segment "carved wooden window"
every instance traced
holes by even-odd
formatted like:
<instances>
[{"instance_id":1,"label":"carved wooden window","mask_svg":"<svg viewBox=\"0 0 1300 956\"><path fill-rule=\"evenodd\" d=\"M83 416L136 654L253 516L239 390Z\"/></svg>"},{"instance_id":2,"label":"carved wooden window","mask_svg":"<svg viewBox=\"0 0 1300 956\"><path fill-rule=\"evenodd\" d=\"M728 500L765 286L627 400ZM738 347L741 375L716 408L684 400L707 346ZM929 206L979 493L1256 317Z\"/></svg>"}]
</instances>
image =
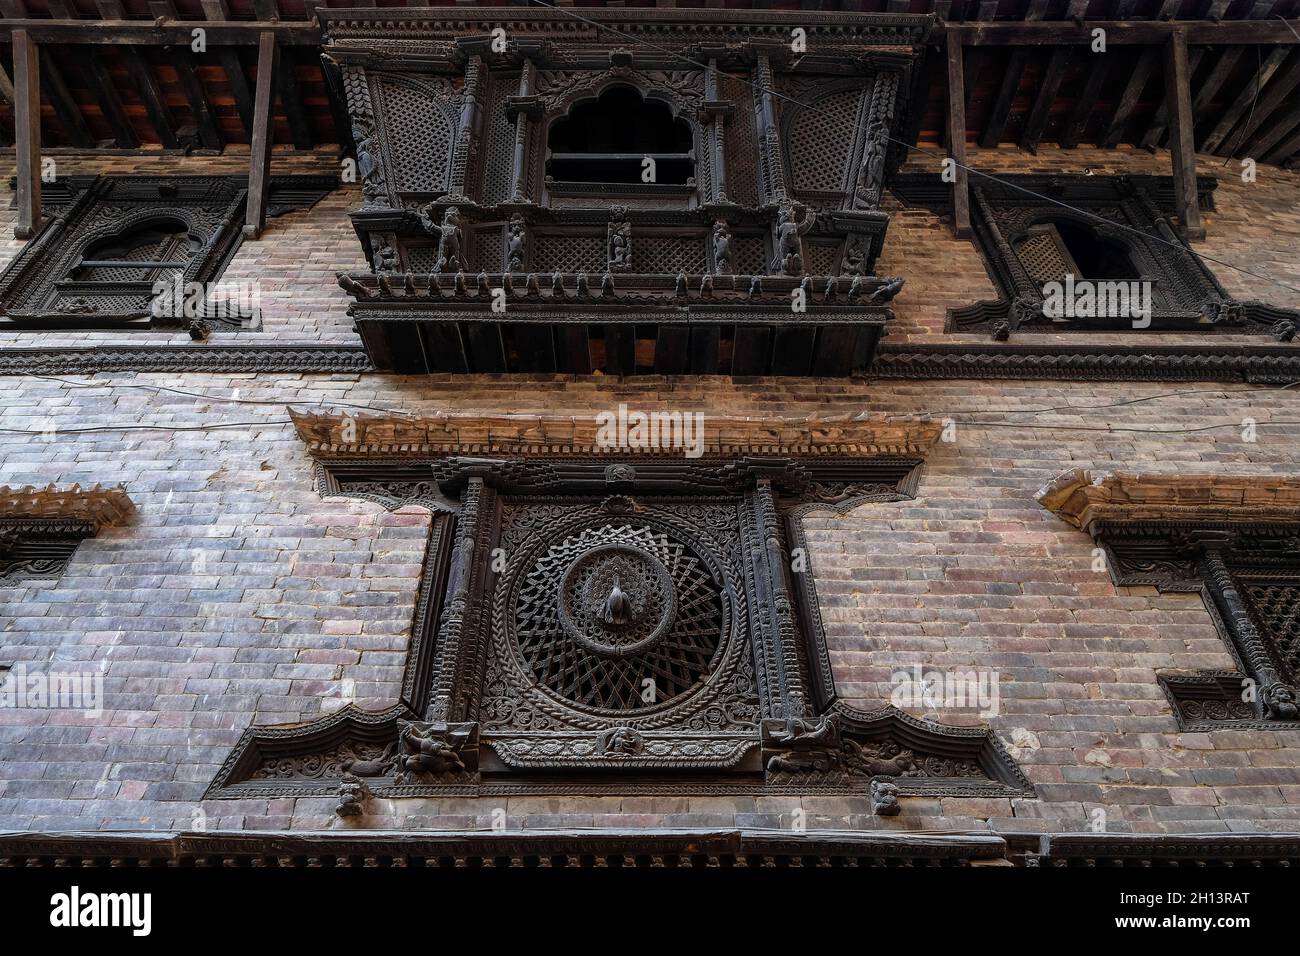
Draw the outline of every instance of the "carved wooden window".
<instances>
[{"instance_id":1,"label":"carved wooden window","mask_svg":"<svg viewBox=\"0 0 1300 956\"><path fill-rule=\"evenodd\" d=\"M1206 264L1172 227L1172 181L1166 176L1010 176L1003 182L983 180L971 186L973 236L1001 296L999 300L955 307L948 312L948 331L986 330L999 340L1014 333L1113 330L1269 333L1284 341L1296 336L1300 311L1231 298ZM1062 283L1067 275L1091 283L1136 283L1128 288L1150 306L1149 314L1134 315L1127 291L1123 300L1103 294L1080 310L1049 306L1048 283ZM905 202L947 213L951 200L938 175L900 174L891 179L890 188ZM1209 207L1216 181L1203 177L1198 184L1202 204Z\"/></svg>"},{"instance_id":2,"label":"carved wooden window","mask_svg":"<svg viewBox=\"0 0 1300 956\"><path fill-rule=\"evenodd\" d=\"M201 320L233 329L249 327L257 317L250 309L201 306L238 246L244 215L246 178L234 176L196 177L101 177L65 176L42 192L46 224L0 275L0 325L37 329L53 327L124 328L187 327ZM271 184L268 212L272 215L313 204L334 186L327 177L276 177ZM186 295L193 304L184 309Z\"/></svg>"},{"instance_id":3,"label":"carved wooden window","mask_svg":"<svg viewBox=\"0 0 1300 956\"><path fill-rule=\"evenodd\" d=\"M1300 524L1101 522L1092 531L1106 549L1118 585L1152 584L1164 590L1198 590L1239 666L1239 671L1161 675L1161 680L1175 707L1180 722L1189 727L1210 727L1230 723L1254 727L1295 726L1300 717L1297 703L1300 680Z\"/></svg>"},{"instance_id":4,"label":"carved wooden window","mask_svg":"<svg viewBox=\"0 0 1300 956\"><path fill-rule=\"evenodd\" d=\"M646 96L634 87L615 85L604 90L597 99L577 103L568 114L552 123L548 138L547 175L558 181L593 183L629 183L656 182L668 184L685 184L693 180L695 168L692 126L674 114L669 104Z\"/></svg>"},{"instance_id":5,"label":"carved wooden window","mask_svg":"<svg viewBox=\"0 0 1300 956\"><path fill-rule=\"evenodd\" d=\"M84 490L77 486L66 489L0 486L0 586L18 586L30 580L57 577L64 569L82 540L93 536L103 527L117 523L132 511L132 504L122 490L96 487Z\"/></svg>"},{"instance_id":6,"label":"carved wooden window","mask_svg":"<svg viewBox=\"0 0 1300 956\"><path fill-rule=\"evenodd\" d=\"M596 454L586 445L569 454L464 457L453 454L402 464L322 459L322 491L401 505L419 503L434 512L400 706L378 712L348 710L296 728L254 728L233 752L211 789L211 795L329 792L358 779L376 791L402 795L449 788L473 794L528 787L535 792L632 792L645 785L761 792L784 787L867 792L876 777L898 777L898 786L949 792L1022 792L1027 787L988 732L937 728L888 709L867 714L837 700L812 575L791 553L806 553L801 517L810 510L897 499L911 492L920 460L890 455L876 459L642 455ZM300 434L334 433L336 419L299 417ZM363 421L356 442L369 442Z\"/></svg>"}]
</instances>

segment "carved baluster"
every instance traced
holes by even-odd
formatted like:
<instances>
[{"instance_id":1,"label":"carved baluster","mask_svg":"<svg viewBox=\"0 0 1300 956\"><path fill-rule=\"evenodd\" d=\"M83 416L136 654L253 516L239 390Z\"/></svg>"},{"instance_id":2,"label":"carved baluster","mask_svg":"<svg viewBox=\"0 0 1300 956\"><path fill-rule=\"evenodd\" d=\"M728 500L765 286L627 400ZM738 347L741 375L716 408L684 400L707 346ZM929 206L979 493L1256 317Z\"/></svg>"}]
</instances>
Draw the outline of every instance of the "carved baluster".
<instances>
[{"instance_id":1,"label":"carved baluster","mask_svg":"<svg viewBox=\"0 0 1300 956\"><path fill-rule=\"evenodd\" d=\"M485 485L481 477L471 477L462 498L462 506L458 517L446 588L447 598L439 625L436 647L440 647L439 670L434 674L426 720L458 720L463 718L467 703L477 692L477 682L474 678L478 667L477 629L479 617L478 599L483 577L482 566L486 558L486 540L490 529L495 493Z\"/></svg>"},{"instance_id":2,"label":"carved baluster","mask_svg":"<svg viewBox=\"0 0 1300 956\"><path fill-rule=\"evenodd\" d=\"M1265 717L1279 717L1293 720L1297 695L1296 689L1284 683L1273 664L1270 654L1253 623L1231 573L1216 542L1208 544L1200 569L1209 591L1220 613L1233 629L1237 645L1248 668L1258 684L1258 698Z\"/></svg>"},{"instance_id":3,"label":"carved baluster","mask_svg":"<svg viewBox=\"0 0 1300 956\"><path fill-rule=\"evenodd\" d=\"M530 110L522 108L515 109L515 131L512 174L512 199L516 201L525 201L527 192L527 144L530 131ZM532 60L525 58L521 72L516 103L528 103L534 91L536 69Z\"/></svg>"},{"instance_id":4,"label":"carved baluster","mask_svg":"<svg viewBox=\"0 0 1300 956\"><path fill-rule=\"evenodd\" d=\"M712 172L713 202L724 203L729 202L726 191L726 170L725 125L728 112L730 107L719 100L717 76L718 72L716 59L710 59L705 78L705 104L701 111L701 118L707 125L707 136L712 164Z\"/></svg>"},{"instance_id":5,"label":"carved baluster","mask_svg":"<svg viewBox=\"0 0 1300 956\"><path fill-rule=\"evenodd\" d=\"M760 605L767 616L768 631L775 640L768 656L769 666L774 670L775 684L780 694L779 701L774 701L774 716L799 717L807 715L798 656L798 634L789 576L789 560L781 539L779 515L769 478L758 479L752 498L758 532L762 538L761 553L765 588L768 599Z\"/></svg>"},{"instance_id":6,"label":"carved baluster","mask_svg":"<svg viewBox=\"0 0 1300 956\"><path fill-rule=\"evenodd\" d=\"M466 67L462 92L462 101L450 173L449 194L460 201L467 201L464 192L470 151L474 138L474 130L478 127L479 93L483 71L481 58L476 55L469 58Z\"/></svg>"},{"instance_id":7,"label":"carved baluster","mask_svg":"<svg viewBox=\"0 0 1300 956\"><path fill-rule=\"evenodd\" d=\"M784 159L774 95L771 91L775 84L774 75L768 56L759 56L756 68L756 86L760 94L756 102L756 116L766 203L780 205L789 201Z\"/></svg>"}]
</instances>

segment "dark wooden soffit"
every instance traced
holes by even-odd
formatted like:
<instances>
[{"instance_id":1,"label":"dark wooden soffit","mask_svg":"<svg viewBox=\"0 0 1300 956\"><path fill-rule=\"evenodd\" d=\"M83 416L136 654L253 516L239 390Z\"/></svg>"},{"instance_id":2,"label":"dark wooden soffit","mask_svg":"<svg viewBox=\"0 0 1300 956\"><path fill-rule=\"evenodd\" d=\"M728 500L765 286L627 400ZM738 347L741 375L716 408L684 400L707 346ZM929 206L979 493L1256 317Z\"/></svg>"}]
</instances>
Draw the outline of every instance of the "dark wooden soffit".
<instances>
[{"instance_id":1,"label":"dark wooden soffit","mask_svg":"<svg viewBox=\"0 0 1300 956\"><path fill-rule=\"evenodd\" d=\"M1300 40L1280 18L1300 17L1300 0L676 0L623 0L624 10L680 6L707 9L931 14L938 22L914 94L921 106L908 133L912 143L937 149L945 140L947 61L939 46L958 32L977 53L966 57L966 138L987 145L1015 143L1032 150L1041 144L1162 146L1168 143L1169 119L1160 50L1174 22L1186 28L1195 139L1198 150L1280 164L1300 163ZM214 149L251 142L258 36L269 31L276 37L283 76L274 95L274 143L301 149L349 141L320 65L316 11L321 8L459 6L398 0L4 0L0 13L0 146L15 141L11 30L22 27L42 49L41 120L44 147ZM1094 26L1105 26L1110 52L1094 55L1087 46ZM606 3L579 0L557 5L587 16ZM196 54L189 41L197 25L207 30L208 51ZM526 0L489 0L480 6L519 7Z\"/></svg>"}]
</instances>

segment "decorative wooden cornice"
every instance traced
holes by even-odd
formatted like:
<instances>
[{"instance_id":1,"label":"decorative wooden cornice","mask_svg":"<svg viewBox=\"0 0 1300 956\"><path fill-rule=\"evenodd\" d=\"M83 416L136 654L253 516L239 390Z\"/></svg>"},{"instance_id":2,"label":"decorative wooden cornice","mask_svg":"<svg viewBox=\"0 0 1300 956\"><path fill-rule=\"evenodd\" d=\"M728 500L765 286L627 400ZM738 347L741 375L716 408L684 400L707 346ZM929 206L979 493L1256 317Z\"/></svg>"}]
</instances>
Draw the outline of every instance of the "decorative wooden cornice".
<instances>
[{"instance_id":1,"label":"decorative wooden cornice","mask_svg":"<svg viewBox=\"0 0 1300 956\"><path fill-rule=\"evenodd\" d=\"M350 416L316 413L289 408L297 433L313 457L337 459L343 457L421 457L442 454L628 455L628 448L604 446L597 437L603 426L594 413L588 417L461 414L414 417L375 415ZM798 454L804 456L923 457L939 436L941 424L929 421L887 422L882 420L735 418L704 413L702 452L707 455ZM694 413L678 410L678 417Z\"/></svg>"},{"instance_id":2,"label":"decorative wooden cornice","mask_svg":"<svg viewBox=\"0 0 1300 956\"><path fill-rule=\"evenodd\" d=\"M1060 518L1088 532L1097 521L1148 522L1249 522L1300 521L1300 476L1255 475L1250 476L1177 474L1163 475L1116 472L1093 472L1081 469L1065 472L1038 492L1037 501Z\"/></svg>"},{"instance_id":3,"label":"decorative wooden cornice","mask_svg":"<svg viewBox=\"0 0 1300 956\"><path fill-rule=\"evenodd\" d=\"M84 490L79 484L61 489L52 484L44 488L0 486L0 521L20 520L78 522L94 525L96 531L121 522L134 511L134 506L122 486L106 488L98 484Z\"/></svg>"}]
</instances>

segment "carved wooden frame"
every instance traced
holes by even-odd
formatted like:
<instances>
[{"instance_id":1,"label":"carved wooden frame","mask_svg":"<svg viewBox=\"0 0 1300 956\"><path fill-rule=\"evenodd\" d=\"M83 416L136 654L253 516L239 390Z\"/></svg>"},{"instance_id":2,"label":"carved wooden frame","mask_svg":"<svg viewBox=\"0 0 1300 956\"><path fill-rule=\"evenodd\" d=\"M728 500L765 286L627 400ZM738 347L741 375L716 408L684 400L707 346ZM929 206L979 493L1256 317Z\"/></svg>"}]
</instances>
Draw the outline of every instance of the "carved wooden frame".
<instances>
[{"instance_id":1,"label":"carved wooden frame","mask_svg":"<svg viewBox=\"0 0 1300 956\"><path fill-rule=\"evenodd\" d=\"M98 485L85 489L77 485L61 489L52 485L44 488L24 487L20 488L0 487L0 586L16 585L33 578L57 577L63 571L81 540L95 536L101 528L121 523L133 510L133 505L121 487L107 489Z\"/></svg>"},{"instance_id":2,"label":"carved wooden frame","mask_svg":"<svg viewBox=\"0 0 1300 956\"><path fill-rule=\"evenodd\" d=\"M985 729L945 727L922 721L889 707L866 713L837 700L811 573L790 572L789 548L806 546L800 520L812 510L846 511L866 501L897 502L913 495L926 448L936 439L940 426L928 423L761 423L739 420L715 421L701 458L601 448L586 423L521 417L448 420L352 419L294 412L299 433L316 459L320 493L374 501L389 509L416 504L433 514L399 704L369 713L350 707L302 725L249 729L228 758L207 792L209 798L337 793L348 777L378 795L534 793L735 793L816 792L868 793L874 780L890 782L903 794L1022 795L1033 790L995 736ZM725 690L722 665L680 697L624 715L563 717L554 731L492 721L482 701L506 625L499 615L514 567L529 567L528 547L506 546L507 505L528 508L563 501L561 526L594 510L626 523L660 522L659 509L687 503L694 522L736 521L734 553L746 566L725 584L744 608L732 646L751 666L754 717L696 727L689 716ZM497 581L487 563L497 547L510 556ZM705 519L701 508L721 506L723 518Z\"/></svg>"},{"instance_id":3,"label":"carved wooden frame","mask_svg":"<svg viewBox=\"0 0 1300 956\"><path fill-rule=\"evenodd\" d=\"M1157 675L1181 729L1300 729L1300 689L1283 678L1242 592L1242 582L1261 577L1293 580L1300 587L1300 478L1287 476L1247 477L1230 476L1103 474L1076 471L1065 473L1040 492L1039 502L1062 518L1088 532L1103 549L1111 578L1117 586L1153 586L1161 590L1200 593L1219 634L1240 668L1239 672L1163 672Z\"/></svg>"}]
</instances>

